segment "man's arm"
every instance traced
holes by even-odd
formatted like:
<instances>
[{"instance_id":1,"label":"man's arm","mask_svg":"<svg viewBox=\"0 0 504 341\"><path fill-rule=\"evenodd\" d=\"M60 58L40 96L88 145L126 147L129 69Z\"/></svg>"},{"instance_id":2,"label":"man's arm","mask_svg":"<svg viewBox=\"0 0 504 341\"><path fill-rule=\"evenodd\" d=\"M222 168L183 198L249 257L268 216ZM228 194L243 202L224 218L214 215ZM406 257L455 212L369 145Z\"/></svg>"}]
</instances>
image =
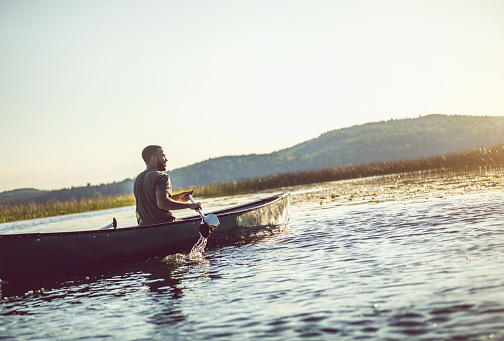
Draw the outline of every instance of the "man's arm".
<instances>
[{"instance_id":1,"label":"man's arm","mask_svg":"<svg viewBox=\"0 0 504 341\"><path fill-rule=\"evenodd\" d=\"M201 208L201 203L198 202L194 204L192 203L182 202L174 200L174 197L169 197L167 191L156 191L156 195L157 205L160 209L167 211L169 210L190 209L196 210Z\"/></svg>"},{"instance_id":2,"label":"man's arm","mask_svg":"<svg viewBox=\"0 0 504 341\"><path fill-rule=\"evenodd\" d=\"M192 195L193 191L188 191L190 192L183 192L176 194L172 195L171 198L176 201L185 202L187 202L189 199L189 195Z\"/></svg>"}]
</instances>

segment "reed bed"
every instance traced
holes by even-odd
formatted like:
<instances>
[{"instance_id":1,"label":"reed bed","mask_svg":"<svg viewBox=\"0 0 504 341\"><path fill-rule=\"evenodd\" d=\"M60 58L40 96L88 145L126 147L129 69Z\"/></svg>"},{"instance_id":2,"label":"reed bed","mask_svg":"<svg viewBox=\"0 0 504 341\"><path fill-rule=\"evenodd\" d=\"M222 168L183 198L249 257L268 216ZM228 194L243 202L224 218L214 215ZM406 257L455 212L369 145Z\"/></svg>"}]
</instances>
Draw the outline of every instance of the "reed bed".
<instances>
[{"instance_id":1,"label":"reed bed","mask_svg":"<svg viewBox=\"0 0 504 341\"><path fill-rule=\"evenodd\" d=\"M52 201L41 203L35 203L0 205L0 223L48 217L76 213L122 207L135 205L135 199L132 193L123 195L109 196L69 200L67 201Z\"/></svg>"},{"instance_id":2,"label":"reed bed","mask_svg":"<svg viewBox=\"0 0 504 341\"><path fill-rule=\"evenodd\" d=\"M412 177L441 176L452 176L472 174L482 174L493 171L502 171L504 167L504 144L490 148L473 150L463 153L420 159L383 162L379 162L345 166L325 169L293 172L289 172L258 178L200 186L194 189L195 195L209 197L251 193L276 188L288 187L341 180L357 179L370 177L385 176L393 174L408 174Z\"/></svg>"},{"instance_id":3,"label":"reed bed","mask_svg":"<svg viewBox=\"0 0 504 341\"><path fill-rule=\"evenodd\" d=\"M308 171L290 172L257 178L193 187L195 197L213 197L251 193L278 188L291 188L295 186L343 180L358 179L376 177L367 181L382 181L394 174L404 179L409 178L414 180L436 177L452 177L462 175L483 175L489 172L502 172L504 168L504 144L490 148L473 150L463 153L422 159L371 163ZM136 205L133 193L120 195L97 197L64 201L52 201L41 203L36 203L0 205L0 223L91 211ZM179 189L175 192L183 191L188 189Z\"/></svg>"}]
</instances>

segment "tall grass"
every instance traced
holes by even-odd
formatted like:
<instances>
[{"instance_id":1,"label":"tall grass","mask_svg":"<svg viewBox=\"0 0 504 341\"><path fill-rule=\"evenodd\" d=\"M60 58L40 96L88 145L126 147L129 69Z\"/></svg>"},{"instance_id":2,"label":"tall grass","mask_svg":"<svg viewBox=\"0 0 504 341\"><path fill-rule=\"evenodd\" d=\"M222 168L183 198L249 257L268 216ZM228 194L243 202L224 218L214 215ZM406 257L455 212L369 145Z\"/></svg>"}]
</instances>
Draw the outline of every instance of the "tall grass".
<instances>
[{"instance_id":1,"label":"tall grass","mask_svg":"<svg viewBox=\"0 0 504 341\"><path fill-rule=\"evenodd\" d=\"M39 218L61 215L84 212L135 205L135 199L132 193L123 195L100 197L81 199L75 199L67 201L51 201L43 203L36 203L0 205L0 223Z\"/></svg>"},{"instance_id":2,"label":"tall grass","mask_svg":"<svg viewBox=\"0 0 504 341\"><path fill-rule=\"evenodd\" d=\"M283 173L259 178L207 185L194 188L195 195L209 197L249 193L275 188L288 187L307 184L378 176L403 173L412 173L423 174L436 172L438 175L443 173L452 175L457 174L469 174L504 169L504 145L483 149L476 149L463 153L420 159L383 162L379 162L345 166L325 169Z\"/></svg>"},{"instance_id":3,"label":"tall grass","mask_svg":"<svg viewBox=\"0 0 504 341\"><path fill-rule=\"evenodd\" d=\"M353 179L394 174L408 174L414 177L419 177L464 174L480 174L489 171L504 171L504 144L490 148L473 150L463 153L421 159L385 162L379 162L308 171L290 172L257 178L193 187L194 195L198 197L212 197L250 193L277 188L282 188L324 182ZM133 194L124 194L122 195L99 197L66 201L51 201L43 203L34 203L15 205L0 205L0 223L90 211L136 205Z\"/></svg>"}]
</instances>

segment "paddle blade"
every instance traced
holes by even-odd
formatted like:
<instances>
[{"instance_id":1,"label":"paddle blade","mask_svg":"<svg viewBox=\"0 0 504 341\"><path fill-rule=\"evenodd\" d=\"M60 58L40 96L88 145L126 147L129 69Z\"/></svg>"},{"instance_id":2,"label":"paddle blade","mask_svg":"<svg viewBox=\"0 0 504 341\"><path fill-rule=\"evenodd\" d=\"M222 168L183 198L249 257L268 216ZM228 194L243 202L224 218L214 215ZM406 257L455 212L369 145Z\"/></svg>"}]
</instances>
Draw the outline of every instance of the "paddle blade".
<instances>
[{"instance_id":1,"label":"paddle blade","mask_svg":"<svg viewBox=\"0 0 504 341\"><path fill-rule=\"evenodd\" d=\"M216 215L211 214L207 214L209 215L204 216L204 221L209 225L213 227L217 227L220 223L219 220Z\"/></svg>"},{"instance_id":2,"label":"paddle blade","mask_svg":"<svg viewBox=\"0 0 504 341\"><path fill-rule=\"evenodd\" d=\"M202 221L200 224L199 231L200 233L205 239L208 238L215 228L214 226L211 226L203 220Z\"/></svg>"}]
</instances>

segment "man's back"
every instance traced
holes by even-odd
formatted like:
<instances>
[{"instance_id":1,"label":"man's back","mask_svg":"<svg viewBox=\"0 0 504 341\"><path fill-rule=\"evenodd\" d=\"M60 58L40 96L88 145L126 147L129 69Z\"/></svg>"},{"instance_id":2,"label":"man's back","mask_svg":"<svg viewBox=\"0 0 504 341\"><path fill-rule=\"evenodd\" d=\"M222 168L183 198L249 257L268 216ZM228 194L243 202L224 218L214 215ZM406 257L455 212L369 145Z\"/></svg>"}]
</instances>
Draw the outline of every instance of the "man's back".
<instances>
[{"instance_id":1,"label":"man's back","mask_svg":"<svg viewBox=\"0 0 504 341\"><path fill-rule=\"evenodd\" d=\"M157 205L156 191L166 191L170 197L171 195L171 183L168 174L152 169L147 169L139 174L134 181L134 192L136 203L137 220L140 225L148 225L166 222L170 222L175 219L171 212L162 210Z\"/></svg>"}]
</instances>

